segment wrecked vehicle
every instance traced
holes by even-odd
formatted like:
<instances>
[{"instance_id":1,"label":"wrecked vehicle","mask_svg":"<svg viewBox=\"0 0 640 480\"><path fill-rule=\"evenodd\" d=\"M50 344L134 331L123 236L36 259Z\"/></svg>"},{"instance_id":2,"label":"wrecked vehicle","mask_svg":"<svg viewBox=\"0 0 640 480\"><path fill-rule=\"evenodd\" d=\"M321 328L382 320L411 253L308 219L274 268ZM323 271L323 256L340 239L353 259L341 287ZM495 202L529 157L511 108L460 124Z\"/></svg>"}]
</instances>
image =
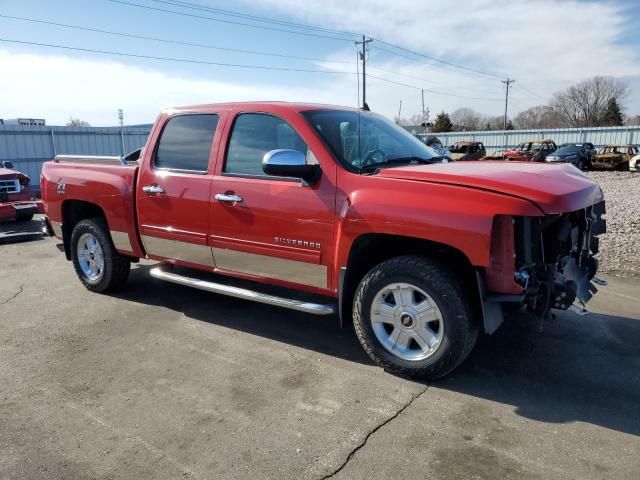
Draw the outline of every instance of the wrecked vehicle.
<instances>
[{"instance_id":1,"label":"wrecked vehicle","mask_svg":"<svg viewBox=\"0 0 640 480\"><path fill-rule=\"evenodd\" d=\"M629 170L633 172L640 172L640 154L638 154L631 158L629 162Z\"/></svg>"},{"instance_id":2,"label":"wrecked vehicle","mask_svg":"<svg viewBox=\"0 0 640 480\"><path fill-rule=\"evenodd\" d=\"M380 366L394 373L429 379L441 377L455 369L471 351L480 332L494 333L504 320L503 311L516 305L546 319L552 308L567 309L586 303L596 290L598 235L604 231L604 198L598 184L570 165L491 162L446 162L436 151L381 115L352 108L276 102L248 102L167 109L159 115L137 163L117 157L58 157L42 166L41 188L46 207L45 228L63 242L65 254L85 287L94 292L107 292L125 286L131 263L143 258L160 262L149 273L154 278L215 293L318 315L336 315L340 322L352 322L364 350Z\"/></svg>"},{"instance_id":3,"label":"wrecked vehicle","mask_svg":"<svg viewBox=\"0 0 640 480\"><path fill-rule=\"evenodd\" d=\"M592 168L591 163L596 150L592 143L586 142L582 143L567 143L560 145L556 151L546 157L545 161L549 163L570 163L580 170L584 170Z\"/></svg>"},{"instance_id":4,"label":"wrecked vehicle","mask_svg":"<svg viewBox=\"0 0 640 480\"><path fill-rule=\"evenodd\" d=\"M14 170L13 164L9 161L2 161L2 165L0 165L0 221L14 219L17 221L30 221L36 213L43 213L44 209L41 201L37 200L30 183L30 178L24 173Z\"/></svg>"},{"instance_id":5,"label":"wrecked vehicle","mask_svg":"<svg viewBox=\"0 0 640 480\"><path fill-rule=\"evenodd\" d=\"M629 170L632 158L640 153L637 146L628 144L626 145L606 145L593 157L592 164L593 168L620 170L624 171ZM634 169L638 164L634 163Z\"/></svg>"},{"instance_id":6,"label":"wrecked vehicle","mask_svg":"<svg viewBox=\"0 0 640 480\"><path fill-rule=\"evenodd\" d=\"M557 145L552 140L546 139L527 141L519 144L514 150L508 151L504 154L504 159L507 161L519 161L540 162L544 162L547 156L556 151Z\"/></svg>"},{"instance_id":7,"label":"wrecked vehicle","mask_svg":"<svg viewBox=\"0 0 640 480\"><path fill-rule=\"evenodd\" d=\"M458 161L481 160L486 154L486 150L482 142L460 141L448 148L450 156L453 160Z\"/></svg>"}]
</instances>

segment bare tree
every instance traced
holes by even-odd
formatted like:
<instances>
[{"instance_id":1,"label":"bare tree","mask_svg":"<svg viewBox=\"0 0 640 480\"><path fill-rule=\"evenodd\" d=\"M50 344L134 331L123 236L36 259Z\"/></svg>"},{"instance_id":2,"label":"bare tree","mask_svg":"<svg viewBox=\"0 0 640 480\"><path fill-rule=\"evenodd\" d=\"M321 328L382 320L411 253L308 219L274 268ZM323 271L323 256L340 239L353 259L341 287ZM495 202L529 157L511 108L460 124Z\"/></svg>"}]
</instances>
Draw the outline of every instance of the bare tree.
<instances>
[{"instance_id":1,"label":"bare tree","mask_svg":"<svg viewBox=\"0 0 640 480\"><path fill-rule=\"evenodd\" d=\"M516 129L535 129L558 128L567 126L559 114L551 107L547 105L538 105L521 112L515 116L513 122Z\"/></svg>"},{"instance_id":2,"label":"bare tree","mask_svg":"<svg viewBox=\"0 0 640 480\"><path fill-rule=\"evenodd\" d=\"M413 115L407 119L408 118L400 118L396 116L394 119L395 123L402 126L420 126L423 122L423 116L419 114L415 114Z\"/></svg>"},{"instance_id":3,"label":"bare tree","mask_svg":"<svg viewBox=\"0 0 640 480\"><path fill-rule=\"evenodd\" d=\"M574 127L586 127L601 126L606 122L605 113L611 100L615 99L618 104L628 97L630 91L627 83L619 79L603 76L597 76L578 83L560 92L555 93L551 102L551 106L567 126Z\"/></svg>"},{"instance_id":4,"label":"bare tree","mask_svg":"<svg viewBox=\"0 0 640 480\"><path fill-rule=\"evenodd\" d=\"M489 131L494 130L503 130L504 126L504 116L488 116L482 119L481 130L485 130Z\"/></svg>"},{"instance_id":5,"label":"bare tree","mask_svg":"<svg viewBox=\"0 0 640 480\"><path fill-rule=\"evenodd\" d=\"M70 117L66 124L66 126L75 127L88 127L90 126L89 122L76 118Z\"/></svg>"},{"instance_id":6,"label":"bare tree","mask_svg":"<svg viewBox=\"0 0 640 480\"><path fill-rule=\"evenodd\" d=\"M450 118L455 130L469 131L473 131L481 129L484 117L483 115L470 108L460 108L454 111L450 114Z\"/></svg>"},{"instance_id":7,"label":"bare tree","mask_svg":"<svg viewBox=\"0 0 640 480\"><path fill-rule=\"evenodd\" d=\"M640 125L640 115L634 115L630 116L626 116L625 119L625 125L633 126L637 126Z\"/></svg>"}]
</instances>

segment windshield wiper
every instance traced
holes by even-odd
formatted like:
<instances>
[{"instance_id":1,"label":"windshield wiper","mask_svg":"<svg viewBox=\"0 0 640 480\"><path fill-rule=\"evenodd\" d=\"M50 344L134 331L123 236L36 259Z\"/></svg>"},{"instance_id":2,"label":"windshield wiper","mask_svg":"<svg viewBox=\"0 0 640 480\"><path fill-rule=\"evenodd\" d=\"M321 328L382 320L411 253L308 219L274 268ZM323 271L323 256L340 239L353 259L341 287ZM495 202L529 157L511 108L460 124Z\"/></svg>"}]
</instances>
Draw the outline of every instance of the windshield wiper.
<instances>
[{"instance_id":1,"label":"windshield wiper","mask_svg":"<svg viewBox=\"0 0 640 480\"><path fill-rule=\"evenodd\" d=\"M397 164L416 163L425 164L430 164L435 163L443 157L433 157L428 159L426 158L415 156L408 156L406 157L401 157L391 158L384 161L383 164L390 164L388 165Z\"/></svg>"},{"instance_id":2,"label":"windshield wiper","mask_svg":"<svg viewBox=\"0 0 640 480\"><path fill-rule=\"evenodd\" d=\"M405 157L400 157L390 158L378 163L362 166L361 171L372 171L373 175L385 167L389 167L397 165L428 164L440 163L442 160L448 158L443 156L438 156L429 158L425 158L416 156L409 156Z\"/></svg>"}]
</instances>

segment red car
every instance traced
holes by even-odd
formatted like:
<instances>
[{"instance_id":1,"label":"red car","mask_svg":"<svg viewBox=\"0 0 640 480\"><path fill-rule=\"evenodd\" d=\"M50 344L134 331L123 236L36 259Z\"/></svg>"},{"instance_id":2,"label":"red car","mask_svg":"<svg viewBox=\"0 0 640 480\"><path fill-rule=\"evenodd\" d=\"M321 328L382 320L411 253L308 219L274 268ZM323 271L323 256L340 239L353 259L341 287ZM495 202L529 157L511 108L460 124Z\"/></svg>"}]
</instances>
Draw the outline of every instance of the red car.
<instances>
[{"instance_id":1,"label":"red car","mask_svg":"<svg viewBox=\"0 0 640 480\"><path fill-rule=\"evenodd\" d=\"M551 308L567 309L575 302L587 302L595 290L597 234L604 232L602 192L597 184L570 165L492 162L451 162L381 115L355 109L307 104L253 102L184 107L167 110L159 115L143 150L127 158L58 157L44 165L41 187L46 206L46 227L64 243L66 258L71 260L81 282L91 291L104 292L124 286L132 263L143 257L162 262L149 272L158 279L211 292L320 315L337 313L340 319L354 322L356 334L370 357L386 370L422 378L439 378L456 368L468 355L481 331L492 333L503 322L503 306L521 306L545 318ZM280 287L278 297L262 289L266 284ZM226 276L245 280L242 287L224 281Z\"/></svg>"},{"instance_id":2,"label":"red car","mask_svg":"<svg viewBox=\"0 0 640 480\"><path fill-rule=\"evenodd\" d=\"M0 161L0 221L12 219L19 221L30 221L36 213L43 213L44 211L42 202L37 200L30 184L30 180L28 176L20 172L13 170L13 166L11 162L7 161Z\"/></svg>"},{"instance_id":3,"label":"red car","mask_svg":"<svg viewBox=\"0 0 640 480\"><path fill-rule=\"evenodd\" d=\"M527 141L520 144L514 150L508 151L504 154L504 159L508 161L544 162L548 155L556 151L558 148L554 141L547 139L537 140Z\"/></svg>"}]
</instances>

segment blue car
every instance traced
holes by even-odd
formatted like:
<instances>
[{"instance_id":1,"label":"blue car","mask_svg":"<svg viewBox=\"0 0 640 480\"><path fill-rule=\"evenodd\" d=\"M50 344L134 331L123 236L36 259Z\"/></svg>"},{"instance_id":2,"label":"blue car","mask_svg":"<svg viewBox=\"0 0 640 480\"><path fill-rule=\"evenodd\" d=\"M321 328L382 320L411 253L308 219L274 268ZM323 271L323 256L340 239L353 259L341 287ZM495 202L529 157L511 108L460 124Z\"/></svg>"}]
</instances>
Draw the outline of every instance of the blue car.
<instances>
[{"instance_id":1,"label":"blue car","mask_svg":"<svg viewBox=\"0 0 640 480\"><path fill-rule=\"evenodd\" d=\"M593 144L588 142L582 143L567 143L560 145L556 151L546 157L545 161L549 163L571 163L579 169L584 170L591 168L591 162L596 150Z\"/></svg>"}]
</instances>

